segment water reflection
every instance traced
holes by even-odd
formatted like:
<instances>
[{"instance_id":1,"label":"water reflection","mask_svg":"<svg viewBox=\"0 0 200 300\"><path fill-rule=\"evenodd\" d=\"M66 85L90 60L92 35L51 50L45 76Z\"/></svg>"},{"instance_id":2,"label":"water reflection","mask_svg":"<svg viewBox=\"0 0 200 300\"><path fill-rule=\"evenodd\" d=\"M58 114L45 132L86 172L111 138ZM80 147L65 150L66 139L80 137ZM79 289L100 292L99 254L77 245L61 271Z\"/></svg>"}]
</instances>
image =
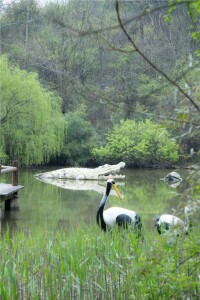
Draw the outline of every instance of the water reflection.
<instances>
[{"instance_id":1,"label":"water reflection","mask_svg":"<svg viewBox=\"0 0 200 300\"><path fill-rule=\"evenodd\" d=\"M0 232L5 231L9 228L10 232L11 231L18 227L17 226L18 210L13 210L7 211L9 210L4 210L2 206L1 208L1 213Z\"/></svg>"},{"instance_id":2,"label":"water reflection","mask_svg":"<svg viewBox=\"0 0 200 300\"><path fill-rule=\"evenodd\" d=\"M93 224L96 226L96 212L103 194L105 190L106 182L87 182L81 183L77 188L77 182L64 182L60 185L56 184L48 184L34 178L34 174L38 173L38 170L21 171L19 175L19 183L25 187L19 191L19 203L20 209L3 217L2 222L3 230L6 226L19 228L23 230L30 230L34 227L39 225L46 230L55 231L61 228L66 230L72 227ZM166 170L125 170L126 179L121 182L116 182L121 192L124 197L124 201L120 201L114 194L110 196L107 206L119 206L134 210L141 216L144 226L154 229L154 223L153 218L164 213L172 213L172 210L178 208L183 197L182 197L184 190L188 188L188 184L186 178L188 174L187 171L181 171L181 176L183 180L179 186L172 188L160 179L166 175Z\"/></svg>"},{"instance_id":3,"label":"water reflection","mask_svg":"<svg viewBox=\"0 0 200 300\"><path fill-rule=\"evenodd\" d=\"M168 185L169 186L172 188L174 188L178 187L181 183L181 181L173 183L167 182L166 182Z\"/></svg>"},{"instance_id":4,"label":"water reflection","mask_svg":"<svg viewBox=\"0 0 200 300\"><path fill-rule=\"evenodd\" d=\"M36 179L48 184L51 184L65 189L79 191L93 191L97 192L101 194L104 194L105 190L105 181L87 180L71 180L55 178L41 178L35 177ZM126 184L122 181L118 182L118 185L122 185ZM115 195L114 194L114 191L111 190L111 194Z\"/></svg>"}]
</instances>

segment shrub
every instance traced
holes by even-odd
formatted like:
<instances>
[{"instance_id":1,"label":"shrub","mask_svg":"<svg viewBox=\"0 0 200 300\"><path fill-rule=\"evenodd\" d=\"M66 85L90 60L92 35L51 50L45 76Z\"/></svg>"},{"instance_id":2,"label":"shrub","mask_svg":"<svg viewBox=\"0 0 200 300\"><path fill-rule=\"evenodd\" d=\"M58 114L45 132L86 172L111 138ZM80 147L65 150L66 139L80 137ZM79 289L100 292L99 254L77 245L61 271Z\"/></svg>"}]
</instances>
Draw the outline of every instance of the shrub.
<instances>
[{"instance_id":1,"label":"shrub","mask_svg":"<svg viewBox=\"0 0 200 300\"><path fill-rule=\"evenodd\" d=\"M170 165L178 160L178 146L174 140L170 139L169 134L166 129L162 127L158 124L156 124L149 120L147 120L144 122L136 122L133 120L128 120L114 127L112 132L107 136L107 143L99 148L93 148L93 155L102 162L102 161L112 163L122 160L126 162L130 166L141 166L164 165Z\"/></svg>"}]
</instances>

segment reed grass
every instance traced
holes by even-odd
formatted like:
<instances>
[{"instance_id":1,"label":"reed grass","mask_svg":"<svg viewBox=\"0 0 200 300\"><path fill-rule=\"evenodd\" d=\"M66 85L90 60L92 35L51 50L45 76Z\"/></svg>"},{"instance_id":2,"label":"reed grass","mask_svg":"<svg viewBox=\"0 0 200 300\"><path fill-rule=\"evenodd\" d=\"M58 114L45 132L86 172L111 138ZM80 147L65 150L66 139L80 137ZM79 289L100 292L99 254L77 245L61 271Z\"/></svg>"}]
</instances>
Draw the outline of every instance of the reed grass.
<instances>
[{"instance_id":1,"label":"reed grass","mask_svg":"<svg viewBox=\"0 0 200 300\"><path fill-rule=\"evenodd\" d=\"M12 232L7 231L1 234L0 249L0 294L2 300L21 299L90 299L115 299L119 300L132 299L199 299L200 289L199 269L200 257L200 234L197 227L189 236L174 237L167 235L159 236L156 231L149 232L147 229L144 233L144 239L137 239L131 230L123 231L114 230L105 234L96 226L72 229L67 232L61 230L56 232L48 232L39 227L29 232L23 232L19 230Z\"/></svg>"}]
</instances>

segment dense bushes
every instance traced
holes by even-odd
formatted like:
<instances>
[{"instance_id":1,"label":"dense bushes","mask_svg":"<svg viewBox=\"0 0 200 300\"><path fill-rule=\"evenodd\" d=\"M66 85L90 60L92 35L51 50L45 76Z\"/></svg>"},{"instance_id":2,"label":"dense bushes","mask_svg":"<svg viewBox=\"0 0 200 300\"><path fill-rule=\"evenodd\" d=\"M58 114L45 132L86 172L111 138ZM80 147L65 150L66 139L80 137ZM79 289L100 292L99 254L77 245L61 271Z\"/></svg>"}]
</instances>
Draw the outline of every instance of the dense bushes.
<instances>
[{"instance_id":1,"label":"dense bushes","mask_svg":"<svg viewBox=\"0 0 200 300\"><path fill-rule=\"evenodd\" d=\"M166 129L162 128L159 124L155 124L149 120L147 120L144 122L136 122L133 120L127 120L119 125L115 126L113 130L107 137L107 141L106 145L98 148L93 149L93 153L95 157L101 161L114 162L122 160L126 162L130 166L138 166L163 165L170 165L178 160L178 147L176 143L170 138L169 134Z\"/></svg>"}]
</instances>

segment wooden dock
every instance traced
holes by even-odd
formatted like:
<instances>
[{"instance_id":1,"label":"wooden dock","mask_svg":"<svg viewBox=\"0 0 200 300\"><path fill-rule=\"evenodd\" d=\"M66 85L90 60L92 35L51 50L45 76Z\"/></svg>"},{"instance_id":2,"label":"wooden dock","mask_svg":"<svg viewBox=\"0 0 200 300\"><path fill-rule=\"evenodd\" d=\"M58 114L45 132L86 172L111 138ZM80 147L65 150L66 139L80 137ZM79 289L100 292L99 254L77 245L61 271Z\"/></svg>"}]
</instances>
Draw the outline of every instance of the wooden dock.
<instances>
[{"instance_id":1,"label":"wooden dock","mask_svg":"<svg viewBox=\"0 0 200 300\"><path fill-rule=\"evenodd\" d=\"M18 208L19 208L17 196L18 195L18 191L23 188L23 186L18 184L18 163L19 162L15 161L13 162L13 166L4 166L0 165L0 174L12 172L12 184L6 183L0 183L0 204L3 202L5 202L5 209Z\"/></svg>"},{"instance_id":2,"label":"wooden dock","mask_svg":"<svg viewBox=\"0 0 200 300\"><path fill-rule=\"evenodd\" d=\"M11 198L16 195L18 191L22 188L24 187L20 185L14 186L11 184L4 183L0 183L0 200L1 202Z\"/></svg>"}]
</instances>

